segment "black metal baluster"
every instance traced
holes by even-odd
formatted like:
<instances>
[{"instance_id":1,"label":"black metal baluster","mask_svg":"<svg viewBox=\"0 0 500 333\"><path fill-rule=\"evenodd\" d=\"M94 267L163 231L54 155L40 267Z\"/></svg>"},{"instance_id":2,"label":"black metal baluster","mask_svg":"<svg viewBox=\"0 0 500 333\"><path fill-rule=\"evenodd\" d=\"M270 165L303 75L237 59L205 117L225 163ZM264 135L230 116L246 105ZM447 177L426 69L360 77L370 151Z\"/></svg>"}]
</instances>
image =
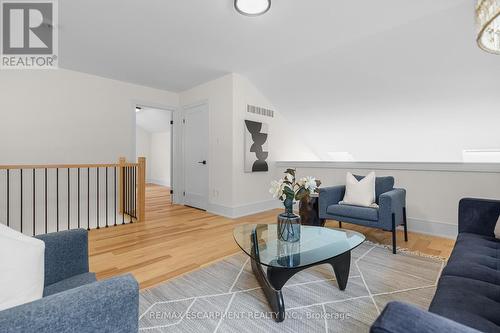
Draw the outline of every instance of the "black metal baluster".
<instances>
[{"instance_id":1,"label":"black metal baluster","mask_svg":"<svg viewBox=\"0 0 500 333\"><path fill-rule=\"evenodd\" d=\"M9 226L10 222L10 169L5 170L7 171L7 226Z\"/></svg>"},{"instance_id":2,"label":"black metal baluster","mask_svg":"<svg viewBox=\"0 0 500 333\"><path fill-rule=\"evenodd\" d=\"M128 200L129 200L130 223L134 222L132 221L134 213L132 210L132 190L134 189L132 186L132 169L133 168L129 167L129 182L130 186L129 193L130 191L129 196Z\"/></svg>"},{"instance_id":3,"label":"black metal baluster","mask_svg":"<svg viewBox=\"0 0 500 333\"><path fill-rule=\"evenodd\" d=\"M134 217L137 219L137 212L136 208L137 196L137 171L136 167L133 167L133 172L134 178L133 183L134 187L133 202Z\"/></svg>"},{"instance_id":4,"label":"black metal baluster","mask_svg":"<svg viewBox=\"0 0 500 333\"><path fill-rule=\"evenodd\" d=\"M132 167L133 177L133 194L132 199L133 205L133 214L135 219L137 219L136 204L136 196L137 192L136 185L136 166Z\"/></svg>"},{"instance_id":5,"label":"black metal baluster","mask_svg":"<svg viewBox=\"0 0 500 333\"><path fill-rule=\"evenodd\" d=\"M125 177L124 178L124 194L125 200L124 213L128 213L128 188L127 183L128 185L128 178L127 167L125 167L124 170Z\"/></svg>"},{"instance_id":6,"label":"black metal baluster","mask_svg":"<svg viewBox=\"0 0 500 333\"><path fill-rule=\"evenodd\" d=\"M47 181L47 168L45 168L44 173L44 178L45 194L44 198L45 204L45 233L47 233L48 225L48 198L47 193L48 195L48 191L47 186L48 188Z\"/></svg>"},{"instance_id":7,"label":"black metal baluster","mask_svg":"<svg viewBox=\"0 0 500 333\"><path fill-rule=\"evenodd\" d=\"M127 210L129 217L129 223L132 222L131 202L131 190L132 192L131 185L131 170L129 166L128 169L128 179L127 177L128 183L128 210Z\"/></svg>"},{"instance_id":8,"label":"black metal baluster","mask_svg":"<svg viewBox=\"0 0 500 333\"><path fill-rule=\"evenodd\" d=\"M87 168L87 207L87 230L90 230L90 168Z\"/></svg>"},{"instance_id":9,"label":"black metal baluster","mask_svg":"<svg viewBox=\"0 0 500 333\"><path fill-rule=\"evenodd\" d=\"M67 202L68 206L67 210L68 216L67 222L68 226L67 230L70 230L70 168L68 168L67 175Z\"/></svg>"},{"instance_id":10,"label":"black metal baluster","mask_svg":"<svg viewBox=\"0 0 500 333\"><path fill-rule=\"evenodd\" d=\"M56 231L59 231L59 170L60 169L56 168Z\"/></svg>"},{"instance_id":11,"label":"black metal baluster","mask_svg":"<svg viewBox=\"0 0 500 333\"><path fill-rule=\"evenodd\" d=\"M33 236L35 236L35 227L36 219L35 221L36 209L35 201L36 199L36 187L35 183L36 179L35 172L36 172L34 168L33 170L33 231Z\"/></svg>"},{"instance_id":12,"label":"black metal baluster","mask_svg":"<svg viewBox=\"0 0 500 333\"><path fill-rule=\"evenodd\" d=\"M134 205L135 197L135 167L131 167L130 169L131 177L130 181L132 186L131 187L131 193L132 191L130 198L130 210L132 211L132 215L130 218L130 223L134 223L135 213Z\"/></svg>"},{"instance_id":13,"label":"black metal baluster","mask_svg":"<svg viewBox=\"0 0 500 333\"><path fill-rule=\"evenodd\" d=\"M108 228L108 167L106 167L105 169L106 183L105 181L106 189L105 193L106 195L106 201L105 199L106 207L105 211L106 213L106 217L105 221L106 223L105 227Z\"/></svg>"},{"instance_id":14,"label":"black metal baluster","mask_svg":"<svg viewBox=\"0 0 500 333\"><path fill-rule=\"evenodd\" d=\"M117 168L115 165L114 170L114 226L118 225L117 224L117 213L116 215L117 207L116 192Z\"/></svg>"},{"instance_id":15,"label":"black metal baluster","mask_svg":"<svg viewBox=\"0 0 500 333\"><path fill-rule=\"evenodd\" d=\"M96 196L96 201L97 207L96 205L97 213L96 211L97 221L97 229L100 229L99 222L99 194L100 190L99 185L99 167L96 168L97 181Z\"/></svg>"},{"instance_id":16,"label":"black metal baluster","mask_svg":"<svg viewBox=\"0 0 500 333\"><path fill-rule=\"evenodd\" d=\"M22 234L23 230L23 169L20 169L20 198L21 196L20 203L20 231Z\"/></svg>"},{"instance_id":17,"label":"black metal baluster","mask_svg":"<svg viewBox=\"0 0 500 333\"><path fill-rule=\"evenodd\" d=\"M125 209L124 211L128 214L129 214L128 207L128 188L128 167L125 167L125 193L124 191L125 199Z\"/></svg>"},{"instance_id":18,"label":"black metal baluster","mask_svg":"<svg viewBox=\"0 0 500 333\"><path fill-rule=\"evenodd\" d=\"M78 192L77 197L78 202L77 209L78 216L77 219L78 227L79 229L81 225L80 222L80 168L78 168L77 171L77 178L78 176L77 184L77 188Z\"/></svg>"}]
</instances>

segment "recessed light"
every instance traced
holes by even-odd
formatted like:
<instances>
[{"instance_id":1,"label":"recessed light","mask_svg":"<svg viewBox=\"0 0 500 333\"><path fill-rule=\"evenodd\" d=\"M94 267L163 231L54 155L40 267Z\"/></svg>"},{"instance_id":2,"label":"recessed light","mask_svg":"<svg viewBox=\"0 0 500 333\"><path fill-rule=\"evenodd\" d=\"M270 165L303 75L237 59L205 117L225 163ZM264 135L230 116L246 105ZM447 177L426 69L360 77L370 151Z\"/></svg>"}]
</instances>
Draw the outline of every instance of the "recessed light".
<instances>
[{"instance_id":1,"label":"recessed light","mask_svg":"<svg viewBox=\"0 0 500 333\"><path fill-rule=\"evenodd\" d=\"M240 14L248 16L257 16L261 15L265 13L270 9L271 5L271 0L234 0L234 7Z\"/></svg>"}]
</instances>

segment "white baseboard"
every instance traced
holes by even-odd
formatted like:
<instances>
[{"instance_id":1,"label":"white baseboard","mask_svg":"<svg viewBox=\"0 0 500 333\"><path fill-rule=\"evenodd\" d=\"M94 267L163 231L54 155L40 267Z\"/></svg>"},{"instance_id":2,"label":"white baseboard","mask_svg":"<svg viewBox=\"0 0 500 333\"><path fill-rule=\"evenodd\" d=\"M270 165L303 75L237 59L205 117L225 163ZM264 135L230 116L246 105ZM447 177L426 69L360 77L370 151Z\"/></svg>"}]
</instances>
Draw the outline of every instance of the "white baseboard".
<instances>
[{"instance_id":1,"label":"white baseboard","mask_svg":"<svg viewBox=\"0 0 500 333\"><path fill-rule=\"evenodd\" d=\"M231 207L214 204L209 204L209 212L229 218L237 218L254 214L278 208L282 208L282 203L277 200L271 200L267 201L261 202L235 207ZM417 218L408 217L408 230L410 231L429 235L442 237L452 239L456 239L458 232L458 225L439 221L429 221Z\"/></svg>"},{"instance_id":2,"label":"white baseboard","mask_svg":"<svg viewBox=\"0 0 500 333\"><path fill-rule=\"evenodd\" d=\"M282 203L277 200L267 200L269 201L264 201L241 206L231 207L215 204L210 203L207 211L219 215L230 218L237 218L246 216L270 210L282 207Z\"/></svg>"},{"instance_id":3,"label":"white baseboard","mask_svg":"<svg viewBox=\"0 0 500 333\"><path fill-rule=\"evenodd\" d=\"M408 217L407 224L408 222L408 230L419 233L426 234L434 236L438 236L451 239L455 239L458 234L458 225L439 221L431 221L415 218Z\"/></svg>"},{"instance_id":4,"label":"white baseboard","mask_svg":"<svg viewBox=\"0 0 500 333\"><path fill-rule=\"evenodd\" d=\"M158 185L163 186L170 187L170 184L171 185L169 181L162 180L156 179L147 179L147 183L155 184Z\"/></svg>"}]
</instances>

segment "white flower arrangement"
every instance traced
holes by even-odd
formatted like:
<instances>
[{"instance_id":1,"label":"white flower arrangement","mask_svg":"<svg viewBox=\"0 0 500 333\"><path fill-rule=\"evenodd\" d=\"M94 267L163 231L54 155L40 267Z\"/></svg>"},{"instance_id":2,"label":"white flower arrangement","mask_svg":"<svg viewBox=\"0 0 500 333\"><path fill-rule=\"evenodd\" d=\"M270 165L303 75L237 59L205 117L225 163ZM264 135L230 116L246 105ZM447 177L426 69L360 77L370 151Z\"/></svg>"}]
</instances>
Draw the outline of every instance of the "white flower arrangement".
<instances>
[{"instance_id":1,"label":"white flower arrangement","mask_svg":"<svg viewBox=\"0 0 500 333\"><path fill-rule=\"evenodd\" d=\"M284 202L286 208L293 204L294 201L299 201L310 196L312 194L317 192L320 185L321 185L321 181L309 176L302 178L297 181L295 177L296 169L287 169L283 178L271 182L271 187L269 191L274 197Z\"/></svg>"}]
</instances>

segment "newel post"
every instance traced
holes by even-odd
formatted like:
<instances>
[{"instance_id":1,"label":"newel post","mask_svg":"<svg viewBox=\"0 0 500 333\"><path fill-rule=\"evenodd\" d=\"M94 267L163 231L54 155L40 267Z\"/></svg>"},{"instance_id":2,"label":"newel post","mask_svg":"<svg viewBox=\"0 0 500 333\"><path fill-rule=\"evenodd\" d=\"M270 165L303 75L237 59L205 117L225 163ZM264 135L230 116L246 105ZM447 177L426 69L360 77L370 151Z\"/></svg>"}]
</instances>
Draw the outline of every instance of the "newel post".
<instances>
[{"instance_id":1,"label":"newel post","mask_svg":"<svg viewBox=\"0 0 500 333\"><path fill-rule=\"evenodd\" d=\"M145 219L145 210L146 178L146 157L139 157L138 160L138 195L137 193L138 199L137 198L138 206L138 218L139 222L143 222Z\"/></svg>"}]
</instances>

